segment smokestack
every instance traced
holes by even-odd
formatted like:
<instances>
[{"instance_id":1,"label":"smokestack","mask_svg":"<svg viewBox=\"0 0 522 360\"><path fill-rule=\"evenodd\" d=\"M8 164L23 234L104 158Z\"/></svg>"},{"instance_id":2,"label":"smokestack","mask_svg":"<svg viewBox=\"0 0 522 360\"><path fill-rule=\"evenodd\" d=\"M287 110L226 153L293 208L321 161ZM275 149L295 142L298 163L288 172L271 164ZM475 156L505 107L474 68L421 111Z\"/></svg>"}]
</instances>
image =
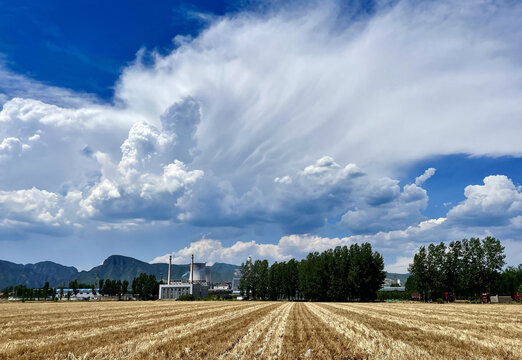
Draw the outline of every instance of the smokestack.
<instances>
[{"instance_id":1,"label":"smokestack","mask_svg":"<svg viewBox=\"0 0 522 360\"><path fill-rule=\"evenodd\" d=\"M169 261L168 276L168 280L167 284L170 285L171 283L171 267L172 257L173 256L169 255Z\"/></svg>"},{"instance_id":2,"label":"smokestack","mask_svg":"<svg viewBox=\"0 0 522 360\"><path fill-rule=\"evenodd\" d=\"M194 255L192 254L191 260L190 275L191 279L190 277L190 283L193 284L193 279L194 263Z\"/></svg>"}]
</instances>

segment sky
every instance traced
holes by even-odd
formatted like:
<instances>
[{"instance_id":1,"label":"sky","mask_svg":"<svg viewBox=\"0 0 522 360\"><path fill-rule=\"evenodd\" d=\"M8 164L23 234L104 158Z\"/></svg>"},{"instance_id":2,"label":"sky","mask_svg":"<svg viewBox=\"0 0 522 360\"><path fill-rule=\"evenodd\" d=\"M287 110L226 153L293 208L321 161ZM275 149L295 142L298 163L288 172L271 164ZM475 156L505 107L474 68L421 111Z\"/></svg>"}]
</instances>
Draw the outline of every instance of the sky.
<instances>
[{"instance_id":1,"label":"sky","mask_svg":"<svg viewBox=\"0 0 522 360\"><path fill-rule=\"evenodd\" d=\"M368 242L383 255L387 271L405 272L419 246L474 237L496 236L505 245L508 265L522 264L522 22L522 4L511 1L268 1L137 1L41 2L0 0L0 259L23 264L49 260L87 270L116 253L149 262L166 262L171 254L175 263L188 263L193 253L198 261L240 263L247 258L283 261L341 245Z\"/></svg>"}]
</instances>

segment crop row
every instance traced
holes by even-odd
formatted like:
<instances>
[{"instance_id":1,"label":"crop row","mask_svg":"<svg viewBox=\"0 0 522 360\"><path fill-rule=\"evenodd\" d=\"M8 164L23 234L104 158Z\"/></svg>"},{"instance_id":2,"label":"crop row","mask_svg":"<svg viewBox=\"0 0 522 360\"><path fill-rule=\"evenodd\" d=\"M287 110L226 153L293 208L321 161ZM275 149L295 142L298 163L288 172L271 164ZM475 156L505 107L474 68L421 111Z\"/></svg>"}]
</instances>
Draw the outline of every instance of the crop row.
<instances>
[{"instance_id":1,"label":"crop row","mask_svg":"<svg viewBox=\"0 0 522 360\"><path fill-rule=\"evenodd\" d=\"M209 358L216 359L407 359L430 358L451 359L474 358L503 359L522 359L522 315L520 306L443 305L403 303L395 304L349 303L239 302L159 302L115 303L51 303L0 304L0 359L24 358L59 359L114 359L119 358L142 359L174 358L195 359Z\"/></svg>"}]
</instances>

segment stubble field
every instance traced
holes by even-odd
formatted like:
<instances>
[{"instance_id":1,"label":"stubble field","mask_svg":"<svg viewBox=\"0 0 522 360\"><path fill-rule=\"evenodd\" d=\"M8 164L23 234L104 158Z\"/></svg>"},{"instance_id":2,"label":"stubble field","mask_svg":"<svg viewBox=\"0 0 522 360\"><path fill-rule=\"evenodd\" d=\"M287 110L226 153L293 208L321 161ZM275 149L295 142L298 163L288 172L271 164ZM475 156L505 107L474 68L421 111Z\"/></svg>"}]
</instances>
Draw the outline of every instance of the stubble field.
<instances>
[{"instance_id":1,"label":"stubble field","mask_svg":"<svg viewBox=\"0 0 522 360\"><path fill-rule=\"evenodd\" d=\"M522 359L522 306L511 305L471 305L395 303L376 304L360 303L227 302L157 302L19 303L0 303L0 359L117 359L121 358L138 359L176 358L193 359L374 359Z\"/></svg>"}]
</instances>

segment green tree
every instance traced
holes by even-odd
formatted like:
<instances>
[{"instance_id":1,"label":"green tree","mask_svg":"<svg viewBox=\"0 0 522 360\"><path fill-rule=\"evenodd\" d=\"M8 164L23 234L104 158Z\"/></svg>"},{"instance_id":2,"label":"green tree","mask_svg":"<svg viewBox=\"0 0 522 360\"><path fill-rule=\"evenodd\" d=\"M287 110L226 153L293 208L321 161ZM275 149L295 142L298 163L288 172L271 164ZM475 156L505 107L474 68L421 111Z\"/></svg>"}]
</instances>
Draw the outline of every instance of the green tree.
<instances>
[{"instance_id":1,"label":"green tree","mask_svg":"<svg viewBox=\"0 0 522 360\"><path fill-rule=\"evenodd\" d=\"M262 300L267 300L269 297L268 280L268 271L269 267L267 259L262 261L256 261L254 266L254 270L257 274L257 278L256 289L257 297Z\"/></svg>"},{"instance_id":2,"label":"green tree","mask_svg":"<svg viewBox=\"0 0 522 360\"><path fill-rule=\"evenodd\" d=\"M115 289L114 289L116 292L119 300L121 300L122 292L122 284L121 280L118 280L115 285Z\"/></svg>"},{"instance_id":3,"label":"green tree","mask_svg":"<svg viewBox=\"0 0 522 360\"><path fill-rule=\"evenodd\" d=\"M251 296L253 284L252 281L253 277L252 272L252 262L250 257L246 262L242 263L240 269L240 275L239 290L241 294L245 299L249 299Z\"/></svg>"},{"instance_id":4,"label":"green tree","mask_svg":"<svg viewBox=\"0 0 522 360\"><path fill-rule=\"evenodd\" d=\"M501 275L500 286L500 292L507 294L513 294L517 292L522 296L522 291L520 291L520 286L522 286L522 263L518 267L508 266Z\"/></svg>"},{"instance_id":5,"label":"green tree","mask_svg":"<svg viewBox=\"0 0 522 360\"><path fill-rule=\"evenodd\" d=\"M281 269L281 264L275 261L270 267L268 271L268 285L269 299L274 301L279 299L282 297L281 284L282 280Z\"/></svg>"},{"instance_id":6,"label":"green tree","mask_svg":"<svg viewBox=\"0 0 522 360\"><path fill-rule=\"evenodd\" d=\"M361 246L361 251L360 255L362 264L360 281L361 285L360 293L361 295L361 300L366 301L374 301L377 295L377 291L381 288L385 278L384 263L382 256L377 252L373 253L370 243L363 243Z\"/></svg>"},{"instance_id":7,"label":"green tree","mask_svg":"<svg viewBox=\"0 0 522 360\"><path fill-rule=\"evenodd\" d=\"M75 296L76 294L77 296L78 292L79 285L77 280L74 280L69 282L69 289L73 289L72 290Z\"/></svg>"},{"instance_id":8,"label":"green tree","mask_svg":"<svg viewBox=\"0 0 522 360\"><path fill-rule=\"evenodd\" d=\"M45 283L42 289L42 298L43 296L44 300L46 300L49 294L49 289L50 287L49 282L45 282Z\"/></svg>"},{"instance_id":9,"label":"green tree","mask_svg":"<svg viewBox=\"0 0 522 360\"><path fill-rule=\"evenodd\" d=\"M360 254L361 250L359 244L352 244L349 249L348 258L349 265L347 281L347 299L353 300L357 300L361 298L361 285L360 281L361 275L361 269L363 265L360 261Z\"/></svg>"},{"instance_id":10,"label":"green tree","mask_svg":"<svg viewBox=\"0 0 522 360\"><path fill-rule=\"evenodd\" d=\"M446 256L443 269L444 275L446 282L446 289L450 292L456 297L460 292L459 284L459 280L462 275L462 245L460 241L453 241L449 244Z\"/></svg>"},{"instance_id":11,"label":"green tree","mask_svg":"<svg viewBox=\"0 0 522 360\"><path fill-rule=\"evenodd\" d=\"M281 278L282 282L282 289L281 287L283 297L289 300L294 300L296 299L299 287L299 276L298 263L295 259L291 259L282 266Z\"/></svg>"},{"instance_id":12,"label":"green tree","mask_svg":"<svg viewBox=\"0 0 522 360\"><path fill-rule=\"evenodd\" d=\"M485 290L489 293L498 292L500 285L501 275L501 271L505 264L505 259L504 248L498 239L489 236L482 240L482 245L484 257L484 272Z\"/></svg>"},{"instance_id":13,"label":"green tree","mask_svg":"<svg viewBox=\"0 0 522 360\"><path fill-rule=\"evenodd\" d=\"M451 292L456 296L468 298L478 298L482 292L495 293L507 286L509 274L504 275L500 272L505 264L504 248L499 241L491 236L481 240L477 238L464 239L460 241L451 242L447 248L443 242L438 245L430 244L427 250L424 246L420 248L409 268L411 275L408 286L410 291L419 291L425 300L443 297L443 292ZM513 288L510 284L508 287Z\"/></svg>"},{"instance_id":14,"label":"green tree","mask_svg":"<svg viewBox=\"0 0 522 360\"><path fill-rule=\"evenodd\" d=\"M99 290L101 295L104 295L103 289L104 287L104 279L100 279L99 282Z\"/></svg>"},{"instance_id":15,"label":"green tree","mask_svg":"<svg viewBox=\"0 0 522 360\"><path fill-rule=\"evenodd\" d=\"M324 284L322 282L322 268L319 253L315 252L307 255L306 259L302 260L299 266L299 276L300 292L305 299L316 301L320 300L321 296L321 292Z\"/></svg>"},{"instance_id":16,"label":"green tree","mask_svg":"<svg viewBox=\"0 0 522 360\"><path fill-rule=\"evenodd\" d=\"M139 296L140 299L145 300L149 300L153 299L158 295L159 291L159 283L156 279L155 275L151 274L142 273L137 277L133 279L132 285L133 293Z\"/></svg>"},{"instance_id":17,"label":"green tree","mask_svg":"<svg viewBox=\"0 0 522 360\"><path fill-rule=\"evenodd\" d=\"M416 289L420 294L423 300L427 301L429 293L429 283L428 260L428 254L425 247L423 245L419 250L414 256L413 263L409 265L408 270L414 278Z\"/></svg>"},{"instance_id":18,"label":"green tree","mask_svg":"<svg viewBox=\"0 0 522 360\"><path fill-rule=\"evenodd\" d=\"M122 295L126 294L128 290L129 282L130 281L125 280L122 282L121 293Z\"/></svg>"},{"instance_id":19,"label":"green tree","mask_svg":"<svg viewBox=\"0 0 522 360\"><path fill-rule=\"evenodd\" d=\"M445 244L441 242L439 245L431 244L428 246L427 263L427 279L429 296L431 300L435 300L438 298L443 298L443 294L446 289L445 269L446 255L446 249Z\"/></svg>"}]
</instances>

